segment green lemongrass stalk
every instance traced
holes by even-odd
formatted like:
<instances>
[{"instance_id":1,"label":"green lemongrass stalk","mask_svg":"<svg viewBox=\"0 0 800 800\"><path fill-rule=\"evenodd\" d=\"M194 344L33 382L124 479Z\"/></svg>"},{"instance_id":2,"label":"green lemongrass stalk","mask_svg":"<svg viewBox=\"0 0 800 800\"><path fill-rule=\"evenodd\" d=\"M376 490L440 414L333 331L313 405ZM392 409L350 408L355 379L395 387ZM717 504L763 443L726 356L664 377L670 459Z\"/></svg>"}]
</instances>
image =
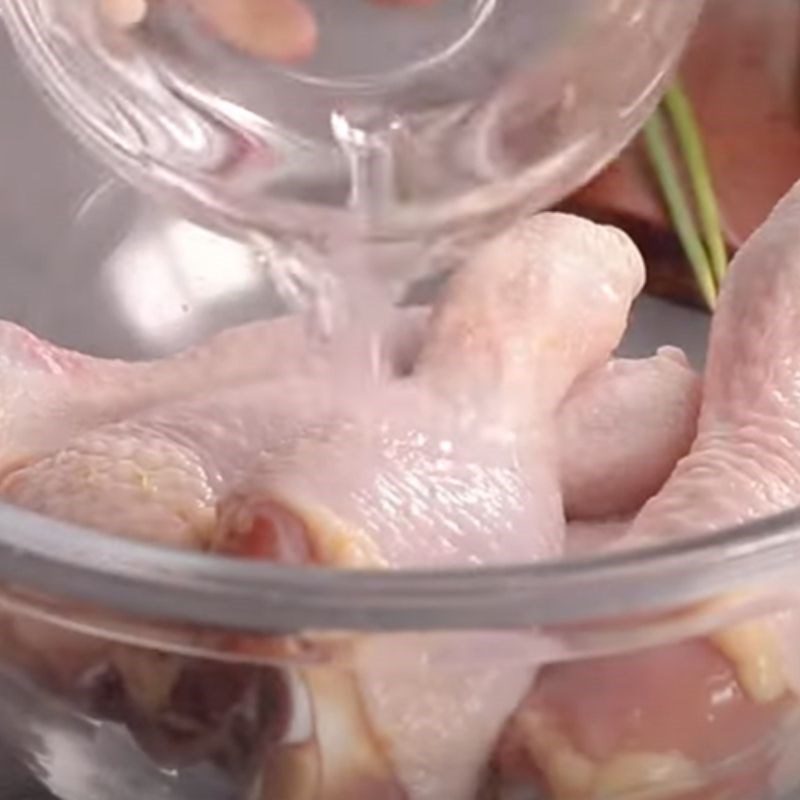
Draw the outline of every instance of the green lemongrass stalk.
<instances>
[{"instance_id":1,"label":"green lemongrass stalk","mask_svg":"<svg viewBox=\"0 0 800 800\"><path fill-rule=\"evenodd\" d=\"M716 284L718 290L727 271L728 256L716 198L702 136L691 103L679 83L675 83L667 92L663 100L664 107L669 115L687 168L688 175L694 194L706 247Z\"/></svg>"},{"instance_id":2,"label":"green lemongrass stalk","mask_svg":"<svg viewBox=\"0 0 800 800\"><path fill-rule=\"evenodd\" d=\"M685 195L677 167L674 162L663 111L659 107L644 127L644 138L648 154L660 186L675 229L694 272L695 278L703 298L710 310L714 310L717 291L710 259L692 215L691 206Z\"/></svg>"}]
</instances>

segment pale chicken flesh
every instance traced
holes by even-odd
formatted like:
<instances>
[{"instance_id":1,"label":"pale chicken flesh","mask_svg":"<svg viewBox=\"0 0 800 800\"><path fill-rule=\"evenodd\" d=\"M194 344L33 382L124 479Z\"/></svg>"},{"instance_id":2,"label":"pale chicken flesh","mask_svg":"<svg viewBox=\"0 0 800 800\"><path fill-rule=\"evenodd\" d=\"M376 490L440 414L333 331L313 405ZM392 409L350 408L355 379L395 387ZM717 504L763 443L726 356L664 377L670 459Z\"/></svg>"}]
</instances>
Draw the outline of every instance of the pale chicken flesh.
<instances>
[{"instance_id":1,"label":"pale chicken flesh","mask_svg":"<svg viewBox=\"0 0 800 800\"><path fill-rule=\"evenodd\" d=\"M680 350L665 346L653 358L638 360L621 359L610 361L577 382L559 412L557 427L560 447L561 481L565 511L570 518L583 520L625 516L635 512L660 489L678 462L689 450L695 437L701 394L701 382Z\"/></svg>"}]
</instances>

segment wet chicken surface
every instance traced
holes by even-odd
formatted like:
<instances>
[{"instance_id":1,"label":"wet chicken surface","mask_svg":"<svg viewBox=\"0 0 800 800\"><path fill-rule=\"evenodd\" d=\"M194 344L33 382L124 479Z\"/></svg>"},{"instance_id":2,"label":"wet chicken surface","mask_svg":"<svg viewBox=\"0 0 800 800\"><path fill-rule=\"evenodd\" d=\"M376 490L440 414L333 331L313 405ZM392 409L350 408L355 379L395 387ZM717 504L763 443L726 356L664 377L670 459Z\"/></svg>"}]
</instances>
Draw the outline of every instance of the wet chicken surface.
<instances>
[{"instance_id":1,"label":"wet chicken surface","mask_svg":"<svg viewBox=\"0 0 800 800\"><path fill-rule=\"evenodd\" d=\"M624 233L563 214L539 214L483 248L448 283L431 309L398 309L379 336L379 368L363 380L341 380L341 362L295 318L252 324L161 362L133 364L98 360L61 350L10 324L0 325L0 496L9 503L110 534L246 558L346 568L426 568L529 563L712 530L795 507L800 499L795 453L798 367L793 341L800 270L800 189L795 189L736 258L714 324L706 376L697 376L681 352L667 347L645 360L613 359L644 276L642 258ZM715 636L587 661L551 665L481 658L504 641L489 633L351 637L345 667L301 666L288 670L193 667L176 657L83 640L24 618L10 619L2 636L30 663L39 661L67 687L81 685L95 711L127 720L156 758L176 752L232 759L208 731L246 730L249 769L274 778L265 798L470 800L496 784L520 784L557 800L629 797L694 798L769 796L773 753L763 746L794 707L796 616L789 613L735 626ZM720 772L722 761L756 752L745 764ZM227 646L236 653L259 647L232 638ZM450 647L460 655L449 664L440 655ZM269 713L252 716L254 696ZM176 719L195 733L177 735Z\"/></svg>"}]
</instances>

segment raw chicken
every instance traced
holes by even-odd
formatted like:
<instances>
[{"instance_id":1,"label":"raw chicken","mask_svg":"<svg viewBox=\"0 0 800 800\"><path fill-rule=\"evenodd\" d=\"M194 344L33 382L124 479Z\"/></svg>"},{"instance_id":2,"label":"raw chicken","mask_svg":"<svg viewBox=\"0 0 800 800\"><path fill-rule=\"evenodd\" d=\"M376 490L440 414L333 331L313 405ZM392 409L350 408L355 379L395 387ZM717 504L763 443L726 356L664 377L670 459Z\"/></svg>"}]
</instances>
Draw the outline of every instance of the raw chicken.
<instances>
[{"instance_id":1,"label":"raw chicken","mask_svg":"<svg viewBox=\"0 0 800 800\"><path fill-rule=\"evenodd\" d=\"M800 324L800 187L798 183L736 256L725 284L712 330L698 437L689 456L682 461L662 491L642 511L630 533L631 539L692 535L738 525L795 507L800 499L800 379L800 352L796 345Z\"/></svg>"},{"instance_id":2,"label":"raw chicken","mask_svg":"<svg viewBox=\"0 0 800 800\"><path fill-rule=\"evenodd\" d=\"M258 326L225 335L214 344L160 365L108 364L55 351L8 328L4 375L6 476L0 485L3 498L32 510L122 536L294 562L312 561L340 567L456 565L528 561L562 554L564 526L552 429L556 410L576 377L604 362L618 342L644 275L640 257L624 234L561 215L541 215L487 248L450 284L431 321L427 339L412 375L400 380L417 348L414 334L400 336L385 371L362 397L310 358L291 320L272 347L267 338L280 328L262 329L264 347L254 341ZM446 669L431 664L429 646L412 636L404 645L411 658L399 684L386 667L396 660L398 640L353 642L354 679L340 681L342 719L361 730L361 742L380 741L404 790L413 800L472 797L498 730L530 682L533 663L516 668L475 666L468 657ZM326 775L347 775L359 768L323 734L317 742ZM320 690L320 675L303 675L319 715L331 719L330 694ZM35 396L39 402L35 420L26 415ZM17 638L30 641L31 628L24 624ZM478 656L487 640L479 637L472 647ZM373 751L375 766L379 774L382 755ZM471 648L466 639L460 641L461 656ZM352 710L365 705L364 721Z\"/></svg>"},{"instance_id":3,"label":"raw chicken","mask_svg":"<svg viewBox=\"0 0 800 800\"><path fill-rule=\"evenodd\" d=\"M660 489L678 462L688 451L695 437L701 394L701 382L680 350L671 347L661 349L656 356L645 360L614 360L588 375L575 385L560 410L557 420L564 505L568 518L588 520L633 514Z\"/></svg>"},{"instance_id":4,"label":"raw chicken","mask_svg":"<svg viewBox=\"0 0 800 800\"><path fill-rule=\"evenodd\" d=\"M56 347L13 324L0 322L0 399L4 411L0 420L0 474L61 447L78 433L164 403L216 389L324 369L325 351L311 352L301 322L293 317L228 330L201 346L160 362L132 363L96 359ZM571 390L557 417L562 458L562 487L567 515L585 519L624 513L659 487L684 449L684 439L692 429L697 385L689 370L679 365L684 358L671 350L644 362L616 361L592 371ZM412 308L393 318L385 359L387 374L405 375L410 371L421 346L426 312ZM580 456L584 448L595 455L590 461Z\"/></svg>"},{"instance_id":5,"label":"raw chicken","mask_svg":"<svg viewBox=\"0 0 800 800\"><path fill-rule=\"evenodd\" d=\"M615 791L647 784L647 769L652 768L651 783L675 768L678 779L690 782L663 797L705 798L716 789L737 800L767 795L770 763L769 734L780 731L783 715L796 704L797 682L798 612L794 611L733 625L714 634L708 642L673 646L632 657L620 656L573 666L556 665L544 673L507 732L505 753L517 754L505 766L521 761L547 783L555 796L579 800L596 797L598 782L613 767L621 757L637 768L622 771L627 784L614 784ZM646 504L617 547L726 529L796 507L800 501L800 356L797 345L800 321L800 183L737 254L722 293L713 326L698 433L689 455L681 461L661 491ZM750 751L743 775L719 762ZM583 776L581 786L567 786L570 775ZM572 758L581 770L564 771ZM628 758L632 748L638 760Z\"/></svg>"},{"instance_id":6,"label":"raw chicken","mask_svg":"<svg viewBox=\"0 0 800 800\"><path fill-rule=\"evenodd\" d=\"M601 554L607 551L619 540L625 535L632 522L632 518L624 517L623 518L592 521L578 520L569 522L567 526L565 549L565 554L569 557L583 557Z\"/></svg>"},{"instance_id":7,"label":"raw chicken","mask_svg":"<svg viewBox=\"0 0 800 800\"><path fill-rule=\"evenodd\" d=\"M147 413L84 432L53 454L12 472L0 485L0 492L6 500L46 515L130 538L153 539L163 544L193 548L208 548L215 542L217 502L226 491L256 470L262 452L277 454L292 447L296 438L325 430L335 412L329 397L323 396L319 382L312 378L285 378L280 381L255 383L221 390L206 397L156 407Z\"/></svg>"},{"instance_id":8,"label":"raw chicken","mask_svg":"<svg viewBox=\"0 0 800 800\"><path fill-rule=\"evenodd\" d=\"M396 567L520 562L560 554L563 543L563 517L550 437L554 411L577 376L607 359L623 333L630 304L642 285L643 267L638 254L624 234L563 215L540 215L487 247L453 279L435 310L413 378L393 385L388 393L371 397L360 420L335 435L301 442L289 461L266 459L262 472L239 495L249 510L235 514L240 529L242 513L255 522L279 508L288 509L309 526L333 523L362 531L379 544L388 563ZM534 536L530 529L530 519L538 520ZM591 268L594 280L584 280ZM530 471L520 474L520 462Z\"/></svg>"},{"instance_id":9,"label":"raw chicken","mask_svg":"<svg viewBox=\"0 0 800 800\"><path fill-rule=\"evenodd\" d=\"M563 522L556 466L550 436L554 413L576 376L607 359L623 333L630 304L641 287L644 271L637 252L623 234L562 215L541 215L489 246L450 282L435 311L414 376L401 391L402 406L378 405L385 422L347 430L348 440L315 441L295 452L291 463L280 462L236 499L237 534L253 547L252 530L267 530L270 540L281 526L274 511L290 509L311 533L325 527L346 530L360 529L378 545L390 567L531 561L563 552ZM476 666L471 660L493 646L486 635L472 638L460 637L462 663L434 664L429 649L443 646L437 637L371 638L357 644L353 657L369 718L387 746L400 781L412 800L469 800L476 792L493 743L502 723L529 684L535 664ZM520 458L528 469L527 484L515 472Z\"/></svg>"},{"instance_id":10,"label":"raw chicken","mask_svg":"<svg viewBox=\"0 0 800 800\"><path fill-rule=\"evenodd\" d=\"M506 729L495 757L497 769L510 781L532 782L546 790L546 796L555 800L611 800L615 798L657 798L665 800L751 800L764 796L777 715L787 706L779 701L765 706L749 702L728 662L706 642L694 640L626 655L551 666L542 670L537 684Z\"/></svg>"},{"instance_id":11,"label":"raw chicken","mask_svg":"<svg viewBox=\"0 0 800 800\"><path fill-rule=\"evenodd\" d=\"M729 528L795 508L800 502L800 358L795 343L800 327L800 307L797 300L800 283L800 184L795 186L737 255L723 291L712 332L698 437L689 456L682 461L662 491L645 506L626 538L633 543L656 538L695 535ZM741 681L756 700L770 699L791 689L800 695L800 662L797 653L800 625L797 612L781 615L755 635L758 651L740 637L716 636L717 644L736 664Z\"/></svg>"},{"instance_id":12,"label":"raw chicken","mask_svg":"<svg viewBox=\"0 0 800 800\"><path fill-rule=\"evenodd\" d=\"M326 369L324 349L311 348L302 321L294 316L266 322L259 322L223 332L206 343L166 360L136 363L98 359L58 348L12 323L0 322L0 474L47 452L57 451L77 434L97 426L137 414L153 406L223 388ZM385 368L388 374L408 371L418 350L425 314L414 308L398 314L391 321L385 344Z\"/></svg>"},{"instance_id":13,"label":"raw chicken","mask_svg":"<svg viewBox=\"0 0 800 800\"><path fill-rule=\"evenodd\" d=\"M480 403L489 408L496 423L525 429L555 411L579 374L604 364L623 336L631 304L642 288L645 269L640 255L627 236L615 228L600 226L573 216L552 213L539 215L488 245L468 267L455 274L446 287L445 299L435 308L427 340L415 371L457 403Z\"/></svg>"}]
</instances>

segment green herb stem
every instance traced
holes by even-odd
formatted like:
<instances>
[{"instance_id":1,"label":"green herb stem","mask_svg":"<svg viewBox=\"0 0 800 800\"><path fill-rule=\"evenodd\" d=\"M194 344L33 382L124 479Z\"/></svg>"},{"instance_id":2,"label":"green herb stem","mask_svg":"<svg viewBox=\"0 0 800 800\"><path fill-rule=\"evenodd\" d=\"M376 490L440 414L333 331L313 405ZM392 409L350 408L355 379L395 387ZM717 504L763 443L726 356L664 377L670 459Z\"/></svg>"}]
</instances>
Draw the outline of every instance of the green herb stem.
<instances>
[{"instance_id":1,"label":"green herb stem","mask_svg":"<svg viewBox=\"0 0 800 800\"><path fill-rule=\"evenodd\" d=\"M660 107L653 114L644 128L644 139L651 163L661 186L665 202L673 222L675 229L693 269L698 286L705 301L711 310L715 308L716 288L713 271L709 257L693 217L691 207L685 196L679 173L673 158L663 112Z\"/></svg>"},{"instance_id":2,"label":"green herb stem","mask_svg":"<svg viewBox=\"0 0 800 800\"><path fill-rule=\"evenodd\" d=\"M702 137L691 103L677 81L666 93L663 103L672 123L679 146L686 164L689 179L695 198L706 248L717 288L721 285L728 267L728 256L717 203Z\"/></svg>"}]
</instances>

